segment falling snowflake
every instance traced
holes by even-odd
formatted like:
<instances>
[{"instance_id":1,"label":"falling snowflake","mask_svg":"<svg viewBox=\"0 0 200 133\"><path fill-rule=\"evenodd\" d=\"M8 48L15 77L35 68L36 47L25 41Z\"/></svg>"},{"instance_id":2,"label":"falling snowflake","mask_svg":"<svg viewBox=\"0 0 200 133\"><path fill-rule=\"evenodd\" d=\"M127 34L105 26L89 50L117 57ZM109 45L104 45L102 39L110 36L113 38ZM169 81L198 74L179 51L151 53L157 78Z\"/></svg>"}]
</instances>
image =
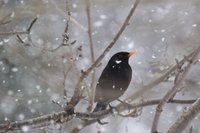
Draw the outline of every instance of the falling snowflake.
<instances>
[{"instance_id":1,"label":"falling snowflake","mask_svg":"<svg viewBox=\"0 0 200 133\"><path fill-rule=\"evenodd\" d=\"M12 72L17 72L18 70L18 68L14 67L13 69L12 67Z\"/></svg>"},{"instance_id":2,"label":"falling snowflake","mask_svg":"<svg viewBox=\"0 0 200 133\"><path fill-rule=\"evenodd\" d=\"M28 132L30 128L27 126L22 126L22 128L21 128L23 132Z\"/></svg>"}]
</instances>

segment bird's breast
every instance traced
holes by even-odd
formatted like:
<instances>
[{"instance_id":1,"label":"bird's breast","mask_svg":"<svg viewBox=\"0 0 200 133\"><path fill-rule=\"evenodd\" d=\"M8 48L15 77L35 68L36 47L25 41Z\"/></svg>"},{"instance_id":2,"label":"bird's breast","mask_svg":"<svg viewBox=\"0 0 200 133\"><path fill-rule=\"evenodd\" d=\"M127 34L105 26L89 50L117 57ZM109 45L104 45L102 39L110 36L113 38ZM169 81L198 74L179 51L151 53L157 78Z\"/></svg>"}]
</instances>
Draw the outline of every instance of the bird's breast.
<instances>
[{"instance_id":1,"label":"bird's breast","mask_svg":"<svg viewBox=\"0 0 200 133\"><path fill-rule=\"evenodd\" d=\"M115 77L113 78L122 79L127 79L131 78L132 72L131 67L129 65L125 66L118 65L113 65L111 70L110 68L110 70L109 75Z\"/></svg>"}]
</instances>

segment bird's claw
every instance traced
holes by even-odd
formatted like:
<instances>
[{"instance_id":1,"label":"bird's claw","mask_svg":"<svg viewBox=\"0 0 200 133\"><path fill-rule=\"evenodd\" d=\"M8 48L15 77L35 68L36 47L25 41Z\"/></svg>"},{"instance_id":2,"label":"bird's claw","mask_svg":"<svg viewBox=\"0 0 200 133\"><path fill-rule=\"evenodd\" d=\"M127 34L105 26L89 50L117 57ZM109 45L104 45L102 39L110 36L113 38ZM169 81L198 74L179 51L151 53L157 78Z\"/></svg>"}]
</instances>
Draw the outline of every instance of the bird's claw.
<instances>
[{"instance_id":1,"label":"bird's claw","mask_svg":"<svg viewBox=\"0 0 200 133\"><path fill-rule=\"evenodd\" d=\"M107 122L103 122L99 119L97 119L97 122L101 125L105 125L109 123Z\"/></svg>"},{"instance_id":2,"label":"bird's claw","mask_svg":"<svg viewBox=\"0 0 200 133\"><path fill-rule=\"evenodd\" d=\"M123 101L119 99L116 99L126 107L129 109L127 110L131 110L132 106L130 104Z\"/></svg>"},{"instance_id":3,"label":"bird's claw","mask_svg":"<svg viewBox=\"0 0 200 133\"><path fill-rule=\"evenodd\" d=\"M117 108L113 106L110 104L109 103L109 107L111 110L116 109L117 109Z\"/></svg>"}]
</instances>

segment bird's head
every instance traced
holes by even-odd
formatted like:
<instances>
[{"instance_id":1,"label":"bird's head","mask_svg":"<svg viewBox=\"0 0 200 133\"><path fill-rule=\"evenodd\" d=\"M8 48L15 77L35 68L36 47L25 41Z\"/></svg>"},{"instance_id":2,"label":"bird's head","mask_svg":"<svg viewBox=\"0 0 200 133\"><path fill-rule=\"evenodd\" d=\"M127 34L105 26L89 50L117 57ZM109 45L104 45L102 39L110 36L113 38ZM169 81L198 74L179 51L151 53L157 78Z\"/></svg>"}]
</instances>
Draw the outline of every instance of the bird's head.
<instances>
[{"instance_id":1,"label":"bird's head","mask_svg":"<svg viewBox=\"0 0 200 133\"><path fill-rule=\"evenodd\" d=\"M126 63L127 62L128 64L128 59L133 55L137 53L137 51L135 50L133 50L129 52L119 52L112 56L109 62L114 62L118 64L118 63L125 62Z\"/></svg>"}]
</instances>

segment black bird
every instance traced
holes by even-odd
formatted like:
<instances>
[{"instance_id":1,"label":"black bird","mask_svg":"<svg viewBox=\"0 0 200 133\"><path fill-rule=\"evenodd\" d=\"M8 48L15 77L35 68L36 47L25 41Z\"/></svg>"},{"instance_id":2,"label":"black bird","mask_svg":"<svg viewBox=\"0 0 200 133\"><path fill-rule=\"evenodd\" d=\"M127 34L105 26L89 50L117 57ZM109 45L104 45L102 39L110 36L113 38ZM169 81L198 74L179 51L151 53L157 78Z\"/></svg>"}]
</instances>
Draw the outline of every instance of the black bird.
<instances>
[{"instance_id":1,"label":"black bird","mask_svg":"<svg viewBox=\"0 0 200 133\"><path fill-rule=\"evenodd\" d=\"M118 99L120 96L124 94L128 87L132 77L132 70L128 62L129 61L129 57L135 54L136 54L136 50L132 50L131 52L119 52L112 56L107 65L104 69L97 83L95 95L95 102L97 102L95 109L92 111L95 112L101 111L106 109L109 103L113 101Z\"/></svg>"}]
</instances>

